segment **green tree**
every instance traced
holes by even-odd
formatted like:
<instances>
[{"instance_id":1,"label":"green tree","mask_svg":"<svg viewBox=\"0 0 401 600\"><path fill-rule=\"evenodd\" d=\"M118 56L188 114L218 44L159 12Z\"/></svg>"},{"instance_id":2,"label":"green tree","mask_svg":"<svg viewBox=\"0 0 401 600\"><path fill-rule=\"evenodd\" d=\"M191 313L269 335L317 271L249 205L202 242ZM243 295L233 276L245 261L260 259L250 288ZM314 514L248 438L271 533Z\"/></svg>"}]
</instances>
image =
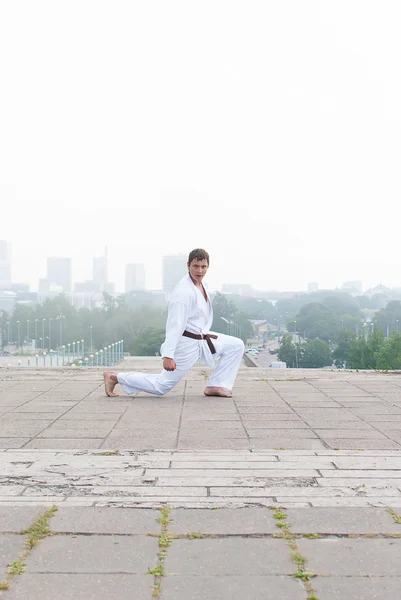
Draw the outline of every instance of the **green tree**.
<instances>
[{"instance_id":1,"label":"green tree","mask_svg":"<svg viewBox=\"0 0 401 600\"><path fill-rule=\"evenodd\" d=\"M279 360L285 362L289 368L296 368L298 361L298 350L297 346L293 342L293 336L289 333L285 333L282 337L280 346L278 351L277 356Z\"/></svg>"},{"instance_id":2,"label":"green tree","mask_svg":"<svg viewBox=\"0 0 401 600\"><path fill-rule=\"evenodd\" d=\"M305 343L300 346L299 367L304 368L320 368L332 365L332 358L329 344L319 339L310 339Z\"/></svg>"},{"instance_id":3,"label":"green tree","mask_svg":"<svg viewBox=\"0 0 401 600\"><path fill-rule=\"evenodd\" d=\"M393 332L387 340L382 345L377 354L377 359L376 368L382 370L401 370L401 334Z\"/></svg>"},{"instance_id":4,"label":"green tree","mask_svg":"<svg viewBox=\"0 0 401 600\"><path fill-rule=\"evenodd\" d=\"M334 360L335 365L339 367L344 365L348 365L349 355L352 344L355 343L356 337L352 332L345 330L341 330L338 335L337 341L337 345L332 353L332 357Z\"/></svg>"},{"instance_id":5,"label":"green tree","mask_svg":"<svg viewBox=\"0 0 401 600\"><path fill-rule=\"evenodd\" d=\"M143 331L134 339L132 344L129 348L130 354L137 356L154 356L160 353L160 347L165 338L165 330L152 327L148 327Z\"/></svg>"}]
</instances>

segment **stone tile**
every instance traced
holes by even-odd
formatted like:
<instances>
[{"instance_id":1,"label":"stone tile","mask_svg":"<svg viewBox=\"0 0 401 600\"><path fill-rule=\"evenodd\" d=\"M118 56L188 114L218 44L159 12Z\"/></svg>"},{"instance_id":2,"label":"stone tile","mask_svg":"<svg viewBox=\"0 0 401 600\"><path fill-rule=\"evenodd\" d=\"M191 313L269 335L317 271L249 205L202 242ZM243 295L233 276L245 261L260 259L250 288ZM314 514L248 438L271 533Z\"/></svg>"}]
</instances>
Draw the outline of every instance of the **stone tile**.
<instances>
[{"instance_id":1,"label":"stone tile","mask_svg":"<svg viewBox=\"0 0 401 600\"><path fill-rule=\"evenodd\" d=\"M247 430L258 429L263 429L267 430L276 429L281 429L285 430L294 429L306 429L310 432L308 425L299 419L297 420L289 420L285 422L279 420L275 421L273 420L260 422L256 421L247 421L247 426L243 420L243 424L247 427Z\"/></svg>"},{"instance_id":2,"label":"stone tile","mask_svg":"<svg viewBox=\"0 0 401 600\"><path fill-rule=\"evenodd\" d=\"M31 437L37 435L41 432L53 422L50 420L43 419L41 420L36 420L31 422L25 421L21 423L15 424L8 423L0 425L1 435L4 437Z\"/></svg>"},{"instance_id":3,"label":"stone tile","mask_svg":"<svg viewBox=\"0 0 401 600\"><path fill-rule=\"evenodd\" d=\"M292 533L348 534L382 533L401 533L401 529L400 525L395 523L393 519L384 509L372 508L346 508L342 509L330 508L300 508L300 509L287 509L288 518L287 522Z\"/></svg>"},{"instance_id":4,"label":"stone tile","mask_svg":"<svg viewBox=\"0 0 401 600\"><path fill-rule=\"evenodd\" d=\"M305 596L303 585L287 576L245 576L215 576L203 575L199 576L191 575L170 576L163 578L161 600L232 600L236 599L257 600L296 600L304 600Z\"/></svg>"},{"instance_id":5,"label":"stone tile","mask_svg":"<svg viewBox=\"0 0 401 600\"><path fill-rule=\"evenodd\" d=\"M400 449L401 447L397 442L387 439L361 439L358 437L353 438L355 439L350 439L330 437L326 436L324 440L327 445L332 448L351 449Z\"/></svg>"},{"instance_id":6,"label":"stone tile","mask_svg":"<svg viewBox=\"0 0 401 600\"><path fill-rule=\"evenodd\" d=\"M401 547L401 539L352 539L336 538L334 539L315 540L299 539L297 543L300 553L308 558L308 568L318 575L328 574L335 576L388 576L401 576L401 563L399 559Z\"/></svg>"},{"instance_id":7,"label":"stone tile","mask_svg":"<svg viewBox=\"0 0 401 600\"><path fill-rule=\"evenodd\" d=\"M161 515L160 510L142 509L105 508L97 507L70 507L60 506L57 512L51 522L51 528L53 532L77 533L142 534L155 533L159 534L161 530L161 525L156 521Z\"/></svg>"},{"instance_id":8,"label":"stone tile","mask_svg":"<svg viewBox=\"0 0 401 600\"><path fill-rule=\"evenodd\" d=\"M277 530L276 523L273 518L272 513L264 508L244 508L242 509L221 509L217 510L197 509L188 510L184 509L175 509L170 513L169 517L172 521L169 526L169 532L175 534L187 534L195 532L207 534L254 534L275 533Z\"/></svg>"},{"instance_id":9,"label":"stone tile","mask_svg":"<svg viewBox=\"0 0 401 600\"><path fill-rule=\"evenodd\" d=\"M4 437L0 438L0 449L16 448L20 448L25 445L29 441L30 437L24 437L7 438Z\"/></svg>"},{"instance_id":10,"label":"stone tile","mask_svg":"<svg viewBox=\"0 0 401 600\"><path fill-rule=\"evenodd\" d=\"M17 535L13 534L0 534L0 581L5 579L8 571L7 567L11 563L19 556L25 548L25 540L24 536Z\"/></svg>"},{"instance_id":11,"label":"stone tile","mask_svg":"<svg viewBox=\"0 0 401 600\"><path fill-rule=\"evenodd\" d=\"M317 434L312 431L308 428L300 428L296 429L284 428L273 428L267 427L265 428L247 428L248 435L252 440L256 438L268 438L275 437L279 439L286 439L291 438L292 440L307 439L313 439L318 437Z\"/></svg>"},{"instance_id":12,"label":"stone tile","mask_svg":"<svg viewBox=\"0 0 401 600\"><path fill-rule=\"evenodd\" d=\"M36 438L25 444L24 448L39 449L81 449L100 448L105 438L94 438L89 439L87 438L73 439L55 438Z\"/></svg>"},{"instance_id":13,"label":"stone tile","mask_svg":"<svg viewBox=\"0 0 401 600\"><path fill-rule=\"evenodd\" d=\"M269 414L274 413L285 414L293 414L293 412L287 405L283 405L279 410L273 406L243 406L239 407L239 411L241 415L254 414L264 414L262 413Z\"/></svg>"},{"instance_id":14,"label":"stone tile","mask_svg":"<svg viewBox=\"0 0 401 600\"><path fill-rule=\"evenodd\" d=\"M151 599L154 578L145 574L140 575L122 574L78 574L24 573L24 575L14 580L10 589L7 593L9 600L59 600L106 600L113 598L120 600L133 600L133 590L135 600L147 600Z\"/></svg>"},{"instance_id":15,"label":"stone tile","mask_svg":"<svg viewBox=\"0 0 401 600\"><path fill-rule=\"evenodd\" d=\"M180 436L178 444L179 449L205 450L210 449L236 449L241 450L249 448L249 442L246 436L239 438L212 437L206 439L202 438L186 437Z\"/></svg>"},{"instance_id":16,"label":"stone tile","mask_svg":"<svg viewBox=\"0 0 401 600\"><path fill-rule=\"evenodd\" d=\"M252 437L250 440L250 444L252 448L259 449L312 449L314 450L325 449L326 447L322 441L318 439L294 439L293 437L283 436L260 438Z\"/></svg>"},{"instance_id":17,"label":"stone tile","mask_svg":"<svg viewBox=\"0 0 401 600\"><path fill-rule=\"evenodd\" d=\"M383 434L372 428L358 429L344 429L336 428L335 430L331 429L319 429L319 436L324 439L327 437L334 437L337 439L342 439L340 438L349 439L358 438L359 440L366 439L376 439L381 440L387 438Z\"/></svg>"},{"instance_id":18,"label":"stone tile","mask_svg":"<svg viewBox=\"0 0 401 600\"><path fill-rule=\"evenodd\" d=\"M287 414L277 414L255 415L246 414L248 415L242 415L242 419L243 423L258 423L260 419L263 419L263 422L267 421L270 422L284 421L291 422L303 422L299 415L292 413Z\"/></svg>"},{"instance_id":19,"label":"stone tile","mask_svg":"<svg viewBox=\"0 0 401 600\"><path fill-rule=\"evenodd\" d=\"M361 420L359 421L351 420L353 421L332 421L316 420L307 418L306 422L308 426L315 430L320 434L320 430L327 430L334 431L334 435L338 429L343 430L357 430L358 432L362 430L371 430L371 425Z\"/></svg>"},{"instance_id":20,"label":"stone tile","mask_svg":"<svg viewBox=\"0 0 401 600\"><path fill-rule=\"evenodd\" d=\"M76 573L95 574L116 573L146 574L149 567L153 568L156 564L158 547L156 538L141 536L101 536L97 535L89 536L78 535L73 537L69 536L55 536L46 538L35 550L27 563L27 573Z\"/></svg>"},{"instance_id":21,"label":"stone tile","mask_svg":"<svg viewBox=\"0 0 401 600\"><path fill-rule=\"evenodd\" d=\"M332 577L328 578L315 578L313 581L313 586L319 598L326 600L336 600L339 598L346 598L350 600L394 600L401 597L401 578L397 577Z\"/></svg>"},{"instance_id":22,"label":"stone tile","mask_svg":"<svg viewBox=\"0 0 401 600\"><path fill-rule=\"evenodd\" d=\"M170 575L178 574L203 576L204 575L245 575L249 576L258 575L291 575L294 570L287 544L284 540L276 539L236 538L223 538L221 539L199 539L189 540L183 539L175 540L168 551L165 563L166 571Z\"/></svg>"},{"instance_id":23,"label":"stone tile","mask_svg":"<svg viewBox=\"0 0 401 600\"><path fill-rule=\"evenodd\" d=\"M82 438L89 439L98 438L104 438L110 430L109 427L105 432L105 429L96 427L78 428L63 428L51 426L37 436L38 438L43 439L49 438L56 439L78 439Z\"/></svg>"},{"instance_id":24,"label":"stone tile","mask_svg":"<svg viewBox=\"0 0 401 600\"><path fill-rule=\"evenodd\" d=\"M29 527L38 517L42 511L41 507L29 506L30 507L20 506L0 506L0 532L12 532L17 533Z\"/></svg>"}]
</instances>

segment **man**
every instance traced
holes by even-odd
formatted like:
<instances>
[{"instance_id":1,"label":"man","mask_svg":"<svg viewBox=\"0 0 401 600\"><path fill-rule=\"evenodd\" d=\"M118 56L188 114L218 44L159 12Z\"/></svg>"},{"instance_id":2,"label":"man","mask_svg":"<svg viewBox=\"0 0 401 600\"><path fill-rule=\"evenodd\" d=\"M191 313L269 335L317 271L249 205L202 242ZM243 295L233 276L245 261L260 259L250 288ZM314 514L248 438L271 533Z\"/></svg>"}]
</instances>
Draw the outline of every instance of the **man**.
<instances>
[{"instance_id":1,"label":"man","mask_svg":"<svg viewBox=\"0 0 401 600\"><path fill-rule=\"evenodd\" d=\"M129 395L144 392L156 395L163 395L170 391L187 373L197 361L215 368L203 393L208 396L233 397L231 392L244 351L243 341L235 337L209 332L213 319L213 311L211 302L202 282L209 267L209 255L204 249L196 249L190 252L187 265L188 273L176 287L169 302L165 341L161 347L163 370L159 375L136 372L118 373L104 372L104 378L106 395L113 397L118 395L113 391L118 382ZM216 367L215 357L220 357Z\"/></svg>"}]
</instances>

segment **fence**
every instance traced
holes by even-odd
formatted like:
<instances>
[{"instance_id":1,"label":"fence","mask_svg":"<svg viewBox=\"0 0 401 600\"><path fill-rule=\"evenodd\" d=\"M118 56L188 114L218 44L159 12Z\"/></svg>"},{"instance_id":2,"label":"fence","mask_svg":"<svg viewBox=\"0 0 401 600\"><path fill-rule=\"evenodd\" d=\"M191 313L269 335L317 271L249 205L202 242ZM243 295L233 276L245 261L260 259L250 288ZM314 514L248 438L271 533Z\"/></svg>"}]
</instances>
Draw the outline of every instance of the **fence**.
<instances>
[{"instance_id":1,"label":"fence","mask_svg":"<svg viewBox=\"0 0 401 600\"><path fill-rule=\"evenodd\" d=\"M86 352L85 349L84 339L77 342L73 342L61 347L61 349L56 351L51 350L43 353L34 355L28 359L28 366L45 366L49 367L58 366L82 366L86 367L101 366L112 366L124 360L124 344L123 340L113 343L96 352Z\"/></svg>"}]
</instances>

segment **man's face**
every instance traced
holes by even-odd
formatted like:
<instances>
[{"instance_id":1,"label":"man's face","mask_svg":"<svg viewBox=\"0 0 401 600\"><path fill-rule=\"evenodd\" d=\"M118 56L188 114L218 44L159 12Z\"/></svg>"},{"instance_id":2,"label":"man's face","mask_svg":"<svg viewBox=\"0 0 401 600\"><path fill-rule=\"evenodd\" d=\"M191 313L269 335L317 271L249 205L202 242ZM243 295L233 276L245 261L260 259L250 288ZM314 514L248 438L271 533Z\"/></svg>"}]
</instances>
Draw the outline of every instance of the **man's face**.
<instances>
[{"instance_id":1,"label":"man's face","mask_svg":"<svg viewBox=\"0 0 401 600\"><path fill-rule=\"evenodd\" d=\"M190 263L188 263L188 267L190 275L195 282L197 283L201 282L207 271L209 266L206 259L200 260L195 259Z\"/></svg>"}]
</instances>

